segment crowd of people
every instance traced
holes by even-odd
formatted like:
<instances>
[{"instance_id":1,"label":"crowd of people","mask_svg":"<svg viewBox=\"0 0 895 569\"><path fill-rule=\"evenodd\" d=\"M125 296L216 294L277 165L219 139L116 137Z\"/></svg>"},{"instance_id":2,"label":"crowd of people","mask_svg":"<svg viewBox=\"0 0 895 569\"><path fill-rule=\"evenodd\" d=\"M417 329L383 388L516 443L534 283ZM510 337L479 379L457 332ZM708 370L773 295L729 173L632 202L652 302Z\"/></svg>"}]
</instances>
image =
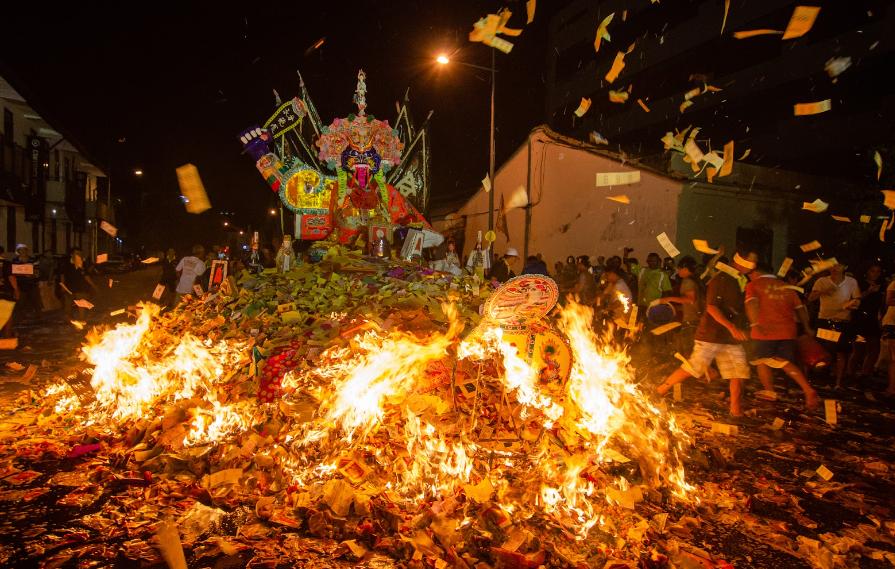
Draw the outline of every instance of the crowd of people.
<instances>
[{"instance_id":1,"label":"crowd of people","mask_svg":"<svg viewBox=\"0 0 895 569\"><path fill-rule=\"evenodd\" d=\"M61 310L68 319L72 318L76 309L78 318L83 319L84 308L76 305L75 300L85 299L95 293L97 289L90 275L94 270L91 264L87 262L80 247L73 247L67 256L57 256L50 249L38 256L34 256L26 244L17 244L13 255L8 253L0 246L0 299L16 304L11 316L6 322L0 334L4 338L13 338L15 325L28 315L38 318Z\"/></svg>"},{"instance_id":2,"label":"crowd of people","mask_svg":"<svg viewBox=\"0 0 895 569\"><path fill-rule=\"evenodd\" d=\"M570 256L555 263L551 272L538 254L527 258L519 274L544 274L555 278L564 297L594 307L596 325L615 327L617 338L644 350L651 366L676 357L682 364L655 388L663 396L679 383L697 378L729 380L730 415L742 416L742 386L754 373L762 386L756 396L775 399L774 383L776 372L792 380L803 391L806 409L815 410L821 401L813 384L828 378L833 389L869 389L868 381L887 360L895 362L895 277L886 282L882 262L874 260L850 274L847 266L833 260L809 274L789 269L780 277L755 251L737 251L729 259L722 248L715 256L670 258L649 252L644 266L632 255L633 249L625 248L622 256L597 257L592 265L589 256ZM513 277L520 260L516 250L510 247L495 263L490 275L498 283ZM895 397L895 365L889 365L886 395Z\"/></svg>"}]
</instances>

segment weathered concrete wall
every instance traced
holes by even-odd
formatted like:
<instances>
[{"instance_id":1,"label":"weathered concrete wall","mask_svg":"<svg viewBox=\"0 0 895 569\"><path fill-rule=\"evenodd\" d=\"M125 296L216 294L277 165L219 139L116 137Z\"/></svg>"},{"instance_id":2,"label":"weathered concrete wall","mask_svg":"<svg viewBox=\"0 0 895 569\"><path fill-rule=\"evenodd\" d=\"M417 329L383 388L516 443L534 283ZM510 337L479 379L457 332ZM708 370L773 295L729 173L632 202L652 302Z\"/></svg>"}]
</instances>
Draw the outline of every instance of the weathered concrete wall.
<instances>
[{"instance_id":1,"label":"weathered concrete wall","mask_svg":"<svg viewBox=\"0 0 895 569\"><path fill-rule=\"evenodd\" d=\"M636 257L643 259L651 250L665 256L655 236L665 231L672 240L676 240L678 199L681 191L680 182L644 171L638 184L610 187L595 187L596 173L629 171L633 169L617 160L564 144L551 138L541 131L536 131L530 140L532 161L531 178L531 226L528 248L530 254L540 253L549 266L569 255L609 256L622 253L624 246L634 247ZM495 188L495 208L499 209L502 195L507 206L517 203L528 185L528 146L524 144L497 174ZM481 189L457 214L467 216L465 254L474 247L477 231L487 232L488 195ZM507 211L509 242L499 232L494 252L500 254L509 246L516 247L522 255L525 244L525 208L518 208ZM623 193L631 199L630 205L619 204L605 198Z\"/></svg>"}]
</instances>

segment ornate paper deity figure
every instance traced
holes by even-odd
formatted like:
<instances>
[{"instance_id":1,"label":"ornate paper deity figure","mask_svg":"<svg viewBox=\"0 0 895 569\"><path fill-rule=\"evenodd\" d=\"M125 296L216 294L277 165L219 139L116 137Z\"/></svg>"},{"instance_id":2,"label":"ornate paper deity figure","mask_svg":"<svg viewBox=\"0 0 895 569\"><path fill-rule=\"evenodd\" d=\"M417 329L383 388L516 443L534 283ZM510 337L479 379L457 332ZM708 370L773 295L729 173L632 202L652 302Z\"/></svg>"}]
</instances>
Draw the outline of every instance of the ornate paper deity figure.
<instances>
[{"instance_id":1,"label":"ornate paper deity figure","mask_svg":"<svg viewBox=\"0 0 895 569\"><path fill-rule=\"evenodd\" d=\"M428 227L428 223L405 195L388 182L387 174L401 163L404 146L397 130L367 114L365 73L360 70L354 99L358 112L345 118L337 118L328 126L322 126L305 92L303 99L296 98L281 105L263 127L254 127L242 133L241 140L247 153L255 159L258 170L287 207L296 214L296 238L307 240L333 238L343 243L352 242L371 222ZM302 121L309 117L314 131L307 135L302 134ZM414 158L421 154L425 162L426 152L414 153ZM416 148L420 136L412 142ZM313 145L307 141L315 138Z\"/></svg>"}]
</instances>

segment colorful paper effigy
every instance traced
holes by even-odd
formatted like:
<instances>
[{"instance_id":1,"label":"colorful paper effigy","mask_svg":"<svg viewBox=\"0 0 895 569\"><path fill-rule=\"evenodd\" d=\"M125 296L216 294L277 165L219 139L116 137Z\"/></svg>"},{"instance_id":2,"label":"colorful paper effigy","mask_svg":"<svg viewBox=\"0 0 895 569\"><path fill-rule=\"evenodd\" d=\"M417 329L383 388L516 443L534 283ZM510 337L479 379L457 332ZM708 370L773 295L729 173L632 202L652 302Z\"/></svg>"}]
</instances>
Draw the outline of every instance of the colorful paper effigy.
<instances>
[{"instance_id":1,"label":"colorful paper effigy","mask_svg":"<svg viewBox=\"0 0 895 569\"><path fill-rule=\"evenodd\" d=\"M322 128L316 141L317 153L308 160L302 160L294 150L297 145L292 138L288 146L285 141L290 132L301 128L301 123L310 113L308 107L297 98L280 105L263 127L254 127L243 132L241 138L245 151L255 160L258 171L288 209L297 215L296 231L298 240L320 240L332 237L340 243L348 243L363 233L372 221L384 221L397 225L429 226L425 219L400 191L386 181L385 174L400 163L404 145L389 124L366 114L366 88L364 71L360 71L354 99L359 111L345 118L337 118L327 127ZM305 153L312 153L311 147L304 145ZM319 160L319 167L307 162Z\"/></svg>"}]
</instances>

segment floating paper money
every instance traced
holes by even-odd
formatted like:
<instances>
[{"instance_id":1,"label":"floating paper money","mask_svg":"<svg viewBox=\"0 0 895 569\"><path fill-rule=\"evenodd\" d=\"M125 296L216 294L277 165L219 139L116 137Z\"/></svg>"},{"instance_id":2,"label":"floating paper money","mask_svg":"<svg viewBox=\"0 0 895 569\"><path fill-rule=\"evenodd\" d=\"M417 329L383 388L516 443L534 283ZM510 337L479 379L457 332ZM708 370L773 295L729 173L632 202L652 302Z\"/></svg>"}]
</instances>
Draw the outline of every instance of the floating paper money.
<instances>
[{"instance_id":1,"label":"floating paper money","mask_svg":"<svg viewBox=\"0 0 895 569\"><path fill-rule=\"evenodd\" d=\"M118 316L125 313L126 311L126 309L120 309L110 312L110 316L115 317L113 316Z\"/></svg>"},{"instance_id":2,"label":"floating paper money","mask_svg":"<svg viewBox=\"0 0 895 569\"><path fill-rule=\"evenodd\" d=\"M530 24L533 22L536 10L536 0L527 0L526 5L527 20L526 24Z\"/></svg>"},{"instance_id":3,"label":"floating paper money","mask_svg":"<svg viewBox=\"0 0 895 569\"><path fill-rule=\"evenodd\" d=\"M74 302L75 305L81 308L87 309L89 310L94 308L94 305L90 302L85 299L75 299Z\"/></svg>"},{"instance_id":4,"label":"floating paper money","mask_svg":"<svg viewBox=\"0 0 895 569\"><path fill-rule=\"evenodd\" d=\"M877 150L874 153L873 159L877 167L877 181L880 181L883 165L881 156Z\"/></svg>"},{"instance_id":5,"label":"floating paper money","mask_svg":"<svg viewBox=\"0 0 895 569\"><path fill-rule=\"evenodd\" d=\"M750 155L751 151L751 149L747 149L744 153L739 159L740 161L744 160Z\"/></svg>"},{"instance_id":6,"label":"floating paper money","mask_svg":"<svg viewBox=\"0 0 895 569\"><path fill-rule=\"evenodd\" d=\"M837 424L838 420L837 411L837 400L824 400L825 419L827 423L833 425Z\"/></svg>"},{"instance_id":7,"label":"floating paper money","mask_svg":"<svg viewBox=\"0 0 895 569\"><path fill-rule=\"evenodd\" d=\"M695 250L701 253L715 255L719 250L711 248L706 240L693 239L692 243Z\"/></svg>"},{"instance_id":8,"label":"floating paper money","mask_svg":"<svg viewBox=\"0 0 895 569\"><path fill-rule=\"evenodd\" d=\"M156 257L149 257L149 258L142 260L141 263L146 264L150 264L158 262L160 260Z\"/></svg>"},{"instance_id":9,"label":"floating paper money","mask_svg":"<svg viewBox=\"0 0 895 569\"><path fill-rule=\"evenodd\" d=\"M833 258L817 260L811 260L812 270L813 274L818 274L825 271L830 269L838 264L838 260L834 257Z\"/></svg>"},{"instance_id":10,"label":"floating paper money","mask_svg":"<svg viewBox=\"0 0 895 569\"><path fill-rule=\"evenodd\" d=\"M620 73L623 69L625 65L624 59L625 55L625 52L619 51L616 56L610 69L604 77L606 81L610 84L614 82Z\"/></svg>"},{"instance_id":11,"label":"floating paper money","mask_svg":"<svg viewBox=\"0 0 895 569\"><path fill-rule=\"evenodd\" d=\"M870 222L871 218L871 216L867 215L861 215L859 219L860 222L865 224Z\"/></svg>"},{"instance_id":12,"label":"floating paper money","mask_svg":"<svg viewBox=\"0 0 895 569\"><path fill-rule=\"evenodd\" d=\"M831 78L835 78L846 70L851 66L852 61L850 57L835 57L828 60L825 64L825 70Z\"/></svg>"},{"instance_id":13,"label":"floating paper money","mask_svg":"<svg viewBox=\"0 0 895 569\"><path fill-rule=\"evenodd\" d=\"M675 353L674 357L680 361L681 361L681 368L689 374L694 377L699 377L695 370L689 362L689 360L680 353Z\"/></svg>"},{"instance_id":14,"label":"floating paper money","mask_svg":"<svg viewBox=\"0 0 895 569\"><path fill-rule=\"evenodd\" d=\"M630 204L630 200L627 195L621 194L622 195L609 196L608 195L606 199L620 203L625 204Z\"/></svg>"},{"instance_id":15,"label":"floating paper money","mask_svg":"<svg viewBox=\"0 0 895 569\"><path fill-rule=\"evenodd\" d=\"M201 213L211 208L211 205L197 169L193 164L186 164L176 169L176 174L187 212L195 214Z\"/></svg>"},{"instance_id":16,"label":"floating paper money","mask_svg":"<svg viewBox=\"0 0 895 569\"><path fill-rule=\"evenodd\" d=\"M821 465L816 471L819 476L826 481L829 481L834 476L833 472L823 465Z\"/></svg>"},{"instance_id":17,"label":"floating paper money","mask_svg":"<svg viewBox=\"0 0 895 569\"><path fill-rule=\"evenodd\" d=\"M676 247L671 241L665 232L661 232L657 237L659 243L668 254L671 258L680 255L680 251Z\"/></svg>"},{"instance_id":18,"label":"floating paper money","mask_svg":"<svg viewBox=\"0 0 895 569\"><path fill-rule=\"evenodd\" d=\"M811 202L803 202L802 209L810 211L816 213L821 213L827 210L829 204L825 202L818 198Z\"/></svg>"},{"instance_id":19,"label":"floating paper money","mask_svg":"<svg viewBox=\"0 0 895 569\"><path fill-rule=\"evenodd\" d=\"M714 265L716 269L727 274L732 277L738 280L741 276L741 274L738 270L731 266L722 262L718 262Z\"/></svg>"},{"instance_id":20,"label":"floating paper money","mask_svg":"<svg viewBox=\"0 0 895 569\"><path fill-rule=\"evenodd\" d=\"M602 39L608 42L610 41L610 36L608 32L608 26L611 22L614 16L614 12L603 19L597 28L594 43L595 52L598 52L601 44Z\"/></svg>"},{"instance_id":21,"label":"floating paper money","mask_svg":"<svg viewBox=\"0 0 895 569\"><path fill-rule=\"evenodd\" d=\"M0 300L0 329L5 327L11 316L13 312L15 306L15 302L10 301L6 300Z\"/></svg>"},{"instance_id":22,"label":"floating paper money","mask_svg":"<svg viewBox=\"0 0 895 569\"><path fill-rule=\"evenodd\" d=\"M788 272L793 263L793 258L786 257L781 264L777 272L777 276L783 278Z\"/></svg>"},{"instance_id":23,"label":"floating paper money","mask_svg":"<svg viewBox=\"0 0 895 569\"><path fill-rule=\"evenodd\" d=\"M820 101L807 103L794 104L794 115L799 116L813 115L822 113L831 110L831 100L829 99Z\"/></svg>"},{"instance_id":24,"label":"floating paper money","mask_svg":"<svg viewBox=\"0 0 895 569\"><path fill-rule=\"evenodd\" d=\"M693 105L693 101L683 101L679 107L679 113L683 113L686 108Z\"/></svg>"},{"instance_id":25,"label":"floating paper money","mask_svg":"<svg viewBox=\"0 0 895 569\"><path fill-rule=\"evenodd\" d=\"M834 215L831 214L831 218L837 221L844 222L851 222L850 218L846 216L842 216Z\"/></svg>"},{"instance_id":26,"label":"floating paper money","mask_svg":"<svg viewBox=\"0 0 895 569\"><path fill-rule=\"evenodd\" d=\"M506 24L511 16L511 11L507 9L503 9L497 14L489 14L475 22L473 31L469 32L469 40L475 42L480 42L508 54L513 49L513 44L505 39L497 37L497 34L504 34L510 36L517 36L521 34L521 30L507 28Z\"/></svg>"},{"instance_id":27,"label":"floating paper money","mask_svg":"<svg viewBox=\"0 0 895 569\"><path fill-rule=\"evenodd\" d=\"M582 96L580 103L578 107L573 113L580 118L585 114L586 114L589 109L591 105L591 100L588 98L583 98Z\"/></svg>"},{"instance_id":28,"label":"floating paper money","mask_svg":"<svg viewBox=\"0 0 895 569\"><path fill-rule=\"evenodd\" d=\"M491 190L491 182L490 178L488 174L486 174L485 178L483 178L481 183L483 187L486 192L490 192Z\"/></svg>"},{"instance_id":29,"label":"floating paper money","mask_svg":"<svg viewBox=\"0 0 895 569\"><path fill-rule=\"evenodd\" d=\"M662 335L672 330L681 326L681 322L671 322L666 324L659 326L651 330L651 333L656 336Z\"/></svg>"},{"instance_id":30,"label":"floating paper money","mask_svg":"<svg viewBox=\"0 0 895 569\"><path fill-rule=\"evenodd\" d=\"M735 39L746 39L758 36L767 35L781 35L785 32L782 31L769 29L757 29L753 30L749 30L736 32L733 34Z\"/></svg>"},{"instance_id":31,"label":"floating paper money","mask_svg":"<svg viewBox=\"0 0 895 569\"><path fill-rule=\"evenodd\" d=\"M638 98L637 102L642 109L649 114L650 110L649 108L642 99Z\"/></svg>"},{"instance_id":32,"label":"floating paper money","mask_svg":"<svg viewBox=\"0 0 895 569\"><path fill-rule=\"evenodd\" d=\"M886 208L891 209L895 209L895 190L880 190L884 197L884 201L883 204Z\"/></svg>"},{"instance_id":33,"label":"floating paper money","mask_svg":"<svg viewBox=\"0 0 895 569\"><path fill-rule=\"evenodd\" d=\"M832 342L838 342L841 336L841 332L834 330L827 329L823 328L818 328L816 333L816 337L820 339Z\"/></svg>"},{"instance_id":34,"label":"floating paper money","mask_svg":"<svg viewBox=\"0 0 895 569\"><path fill-rule=\"evenodd\" d=\"M719 171L718 176L721 177L727 176L731 174L734 160L734 141L731 140L724 145L723 154L723 163Z\"/></svg>"},{"instance_id":35,"label":"floating paper money","mask_svg":"<svg viewBox=\"0 0 895 569\"><path fill-rule=\"evenodd\" d=\"M113 237L117 237L117 228L104 220L100 222L100 228L108 234Z\"/></svg>"},{"instance_id":36,"label":"floating paper money","mask_svg":"<svg viewBox=\"0 0 895 569\"><path fill-rule=\"evenodd\" d=\"M640 171L634 170L636 171L620 172L596 173L596 187L627 185L640 182L641 176Z\"/></svg>"},{"instance_id":37,"label":"floating paper money","mask_svg":"<svg viewBox=\"0 0 895 569\"><path fill-rule=\"evenodd\" d=\"M609 90L609 98L610 102L617 103L626 103L630 95L628 91L621 91Z\"/></svg>"},{"instance_id":38,"label":"floating paper money","mask_svg":"<svg viewBox=\"0 0 895 569\"><path fill-rule=\"evenodd\" d=\"M158 284L155 288L153 294L152 293L152 298L157 300L161 299L161 298L164 293L165 289L165 285L161 284Z\"/></svg>"},{"instance_id":39,"label":"floating paper money","mask_svg":"<svg viewBox=\"0 0 895 569\"><path fill-rule=\"evenodd\" d=\"M782 38L784 40L797 38L806 34L812 27L820 10L820 7L806 6L797 6L794 11Z\"/></svg>"},{"instance_id":40,"label":"floating paper money","mask_svg":"<svg viewBox=\"0 0 895 569\"><path fill-rule=\"evenodd\" d=\"M810 252L821 248L822 246L816 239L814 241L800 245L800 249L804 252Z\"/></svg>"}]
</instances>

